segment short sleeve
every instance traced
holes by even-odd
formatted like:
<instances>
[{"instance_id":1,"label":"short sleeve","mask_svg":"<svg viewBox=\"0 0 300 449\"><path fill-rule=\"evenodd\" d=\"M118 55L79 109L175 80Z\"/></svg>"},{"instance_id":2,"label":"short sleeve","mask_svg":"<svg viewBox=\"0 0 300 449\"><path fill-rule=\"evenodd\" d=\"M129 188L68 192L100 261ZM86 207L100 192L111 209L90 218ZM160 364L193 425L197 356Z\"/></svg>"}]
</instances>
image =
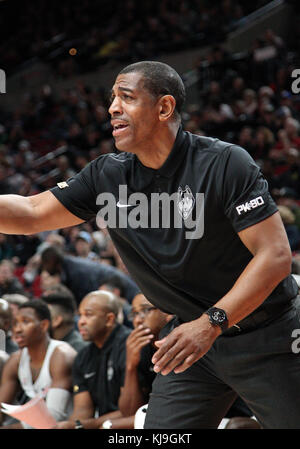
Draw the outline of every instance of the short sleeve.
<instances>
[{"instance_id":1,"label":"short sleeve","mask_svg":"<svg viewBox=\"0 0 300 449\"><path fill-rule=\"evenodd\" d=\"M246 150L240 147L233 145L224 150L222 163L221 174L218 184L219 190L224 212L231 223L236 232L238 232L267 218L277 211L277 207L268 190L268 184L266 180L263 176L258 166Z\"/></svg>"},{"instance_id":2,"label":"short sleeve","mask_svg":"<svg viewBox=\"0 0 300 449\"><path fill-rule=\"evenodd\" d=\"M65 182L60 182L55 187L50 190L55 197L73 214L85 221L89 221L95 217L98 211L96 203L100 182L100 175L104 164L105 158L102 156L90 163L76 175L70 178Z\"/></svg>"},{"instance_id":3,"label":"short sleeve","mask_svg":"<svg viewBox=\"0 0 300 449\"><path fill-rule=\"evenodd\" d=\"M80 368L80 359L79 355L82 353L80 351L77 356L75 358L72 368L72 372L73 390L73 394L77 394L84 391L89 391L88 385L86 383L83 372Z\"/></svg>"}]
</instances>

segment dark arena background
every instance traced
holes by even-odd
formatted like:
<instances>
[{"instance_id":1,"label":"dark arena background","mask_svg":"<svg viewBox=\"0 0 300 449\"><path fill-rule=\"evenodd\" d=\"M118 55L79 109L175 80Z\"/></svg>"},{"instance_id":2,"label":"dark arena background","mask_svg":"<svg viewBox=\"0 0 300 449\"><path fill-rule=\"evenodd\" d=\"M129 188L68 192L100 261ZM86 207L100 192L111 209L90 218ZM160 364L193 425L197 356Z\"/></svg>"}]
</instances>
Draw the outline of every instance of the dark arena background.
<instances>
[{"instance_id":1,"label":"dark arena background","mask_svg":"<svg viewBox=\"0 0 300 449\"><path fill-rule=\"evenodd\" d=\"M0 9L0 194L34 195L65 181L100 155L116 151L108 112L110 91L116 76L122 68L131 63L143 60L153 60L167 63L177 70L185 84L187 96L182 118L183 128L195 134L214 137L237 144L247 150L260 167L269 184L270 191L279 208L288 236L293 256L292 272L296 280L300 278L300 2L296 0L222 0L29 0L25 1L1 0ZM129 276L106 230L100 230L95 221L75 227L32 235L0 235L0 297L17 294L29 299L39 300L47 288L58 282L56 277L42 270L40 254L49 244L58 247L64 256L87 258L96 264L110 266ZM130 314L130 301L125 296L123 285L116 281L111 287L123 299L125 320ZM64 284L76 296L78 292L71 281ZM117 438L110 444L106 438L106 447L111 447L113 442L126 443Z\"/></svg>"}]
</instances>

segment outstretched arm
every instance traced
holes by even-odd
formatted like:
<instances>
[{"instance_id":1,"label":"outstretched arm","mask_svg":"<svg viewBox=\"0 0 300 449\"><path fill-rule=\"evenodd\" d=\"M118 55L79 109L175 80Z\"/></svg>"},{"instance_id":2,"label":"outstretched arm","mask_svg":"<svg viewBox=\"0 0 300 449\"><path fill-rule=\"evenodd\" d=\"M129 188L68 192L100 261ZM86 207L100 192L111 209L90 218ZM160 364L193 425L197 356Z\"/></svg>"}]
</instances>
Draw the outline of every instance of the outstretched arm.
<instances>
[{"instance_id":1,"label":"outstretched arm","mask_svg":"<svg viewBox=\"0 0 300 449\"><path fill-rule=\"evenodd\" d=\"M77 217L67 210L56 198L49 190L39 194L27 197L12 194L0 196L0 233L9 234L34 234L43 231L63 228L80 224L84 221Z\"/></svg>"}]
</instances>

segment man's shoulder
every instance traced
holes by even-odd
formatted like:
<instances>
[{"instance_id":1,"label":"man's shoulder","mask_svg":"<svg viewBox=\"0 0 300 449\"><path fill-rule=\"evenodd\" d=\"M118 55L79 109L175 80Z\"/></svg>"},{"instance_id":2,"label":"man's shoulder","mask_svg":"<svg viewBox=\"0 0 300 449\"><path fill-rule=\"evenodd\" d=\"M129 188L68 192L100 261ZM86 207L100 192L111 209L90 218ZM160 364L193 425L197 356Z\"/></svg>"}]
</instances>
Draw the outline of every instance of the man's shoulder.
<instances>
[{"instance_id":1,"label":"man's shoulder","mask_svg":"<svg viewBox=\"0 0 300 449\"><path fill-rule=\"evenodd\" d=\"M232 143L220 140L220 139L212 137L199 135L188 133L190 137L193 148L200 151L207 151L211 153L219 153L221 154L226 150L235 145Z\"/></svg>"},{"instance_id":2,"label":"man's shoulder","mask_svg":"<svg viewBox=\"0 0 300 449\"><path fill-rule=\"evenodd\" d=\"M72 329L64 338L64 341L68 343L78 352L83 348L85 348L88 344L87 342L82 339L81 335L76 329Z\"/></svg>"},{"instance_id":3,"label":"man's shoulder","mask_svg":"<svg viewBox=\"0 0 300 449\"><path fill-rule=\"evenodd\" d=\"M252 165L256 165L248 152L240 146L234 143L221 140L217 138L196 135L189 133L191 145L190 146L191 150L190 153L193 163L199 163L210 168L210 163L215 163L215 167L223 169L227 164L229 160L234 168L243 165L247 166Z\"/></svg>"},{"instance_id":4,"label":"man's shoulder","mask_svg":"<svg viewBox=\"0 0 300 449\"><path fill-rule=\"evenodd\" d=\"M8 354L8 358L5 361L5 363L10 374L17 377L19 368L22 351L21 349L17 351L12 353L13 354Z\"/></svg>"},{"instance_id":5,"label":"man's shoulder","mask_svg":"<svg viewBox=\"0 0 300 449\"><path fill-rule=\"evenodd\" d=\"M91 164L97 166L101 165L103 168L119 166L121 167L131 163L134 158L134 154L126 152L121 152L119 153L110 153L103 155L100 156L91 162Z\"/></svg>"},{"instance_id":6,"label":"man's shoulder","mask_svg":"<svg viewBox=\"0 0 300 449\"><path fill-rule=\"evenodd\" d=\"M50 357L50 363L52 364L60 362L74 360L75 357L77 353L73 347L67 342L62 340L54 340L55 344L53 351Z\"/></svg>"},{"instance_id":7,"label":"man's shoulder","mask_svg":"<svg viewBox=\"0 0 300 449\"><path fill-rule=\"evenodd\" d=\"M91 342L86 342L86 345L81 348L78 352L75 358L75 362L77 366L80 366L85 367L87 363L87 362L96 357L97 353L101 352L100 351L97 347L96 345Z\"/></svg>"},{"instance_id":8,"label":"man's shoulder","mask_svg":"<svg viewBox=\"0 0 300 449\"><path fill-rule=\"evenodd\" d=\"M125 343L127 338L131 332L133 330L128 327L122 324L119 324L117 328L115 334L114 339L120 343L118 344L123 344Z\"/></svg>"}]
</instances>

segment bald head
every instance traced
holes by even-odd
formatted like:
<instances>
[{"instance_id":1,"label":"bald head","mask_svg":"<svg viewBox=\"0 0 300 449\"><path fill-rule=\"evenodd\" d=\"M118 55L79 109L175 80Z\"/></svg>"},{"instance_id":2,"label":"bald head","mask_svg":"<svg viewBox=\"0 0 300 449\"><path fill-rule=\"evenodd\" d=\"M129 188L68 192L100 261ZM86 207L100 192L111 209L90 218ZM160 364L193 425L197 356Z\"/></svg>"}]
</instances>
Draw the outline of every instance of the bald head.
<instances>
[{"instance_id":1,"label":"bald head","mask_svg":"<svg viewBox=\"0 0 300 449\"><path fill-rule=\"evenodd\" d=\"M116 295L109 291L103 290L99 290L91 292L87 295L86 295L83 301L88 301L92 300L97 303L98 303L101 308L108 312L110 312L116 315L117 316L119 311L120 305L119 299Z\"/></svg>"},{"instance_id":2,"label":"bald head","mask_svg":"<svg viewBox=\"0 0 300 449\"><path fill-rule=\"evenodd\" d=\"M91 292L84 297L79 306L79 313L80 317L78 323L79 330L84 340L93 341L97 346L101 347L117 323L117 318L120 307L119 299L111 292L102 290Z\"/></svg>"}]
</instances>

